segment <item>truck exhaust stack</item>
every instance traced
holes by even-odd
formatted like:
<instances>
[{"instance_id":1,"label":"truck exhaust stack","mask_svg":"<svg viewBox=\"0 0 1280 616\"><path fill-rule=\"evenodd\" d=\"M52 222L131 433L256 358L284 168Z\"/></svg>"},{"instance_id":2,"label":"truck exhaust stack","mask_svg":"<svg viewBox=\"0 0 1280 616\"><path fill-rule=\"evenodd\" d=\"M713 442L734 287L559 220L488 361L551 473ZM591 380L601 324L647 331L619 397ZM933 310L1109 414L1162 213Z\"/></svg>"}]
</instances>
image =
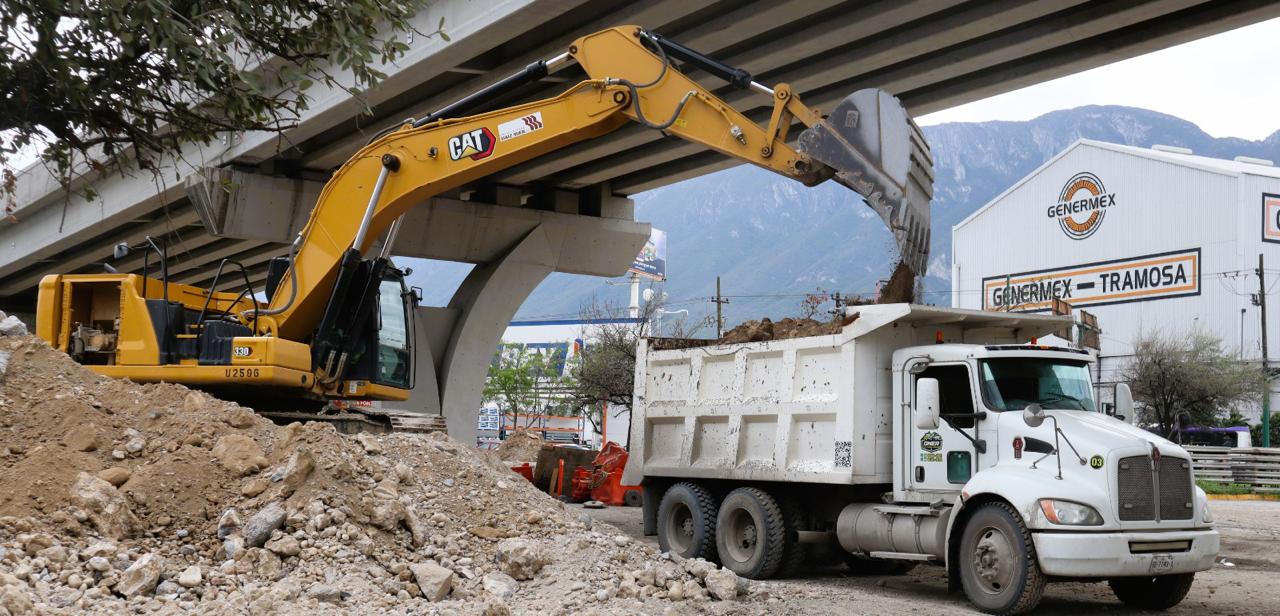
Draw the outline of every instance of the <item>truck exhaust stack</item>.
<instances>
[{"instance_id":1,"label":"truck exhaust stack","mask_svg":"<svg viewBox=\"0 0 1280 616\"><path fill-rule=\"evenodd\" d=\"M893 232L902 260L919 276L927 269L930 243L930 204L933 188L933 163L929 147L921 131L896 97L880 89L863 89L852 94L839 103L827 118L802 132L796 149L832 168L835 180L860 194Z\"/></svg>"}]
</instances>

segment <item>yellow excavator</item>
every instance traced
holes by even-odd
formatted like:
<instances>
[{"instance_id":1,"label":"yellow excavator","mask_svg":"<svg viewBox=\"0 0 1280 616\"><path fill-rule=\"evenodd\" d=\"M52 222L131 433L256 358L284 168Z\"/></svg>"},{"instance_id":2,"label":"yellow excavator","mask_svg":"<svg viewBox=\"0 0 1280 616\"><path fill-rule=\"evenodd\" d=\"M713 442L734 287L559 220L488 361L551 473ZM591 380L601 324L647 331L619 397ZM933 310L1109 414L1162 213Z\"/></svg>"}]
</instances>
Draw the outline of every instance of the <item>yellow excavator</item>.
<instances>
[{"instance_id":1,"label":"yellow excavator","mask_svg":"<svg viewBox=\"0 0 1280 616\"><path fill-rule=\"evenodd\" d=\"M245 289L235 294L168 281L163 247L148 239L142 246L118 246L117 256L139 249L156 254L161 277L119 273L48 275L39 284L36 334L100 374L146 382L174 382L212 390L246 390L316 399L405 400L413 384L412 320L416 298L384 250L370 254L380 237L390 247L400 218L414 205L503 169L606 134L634 121L812 186L831 178L859 193L893 231L902 259L916 272L922 272L928 256L932 160L924 137L895 97L875 89L861 90L844 99L827 117L807 105L785 84L762 86L744 69L731 67L641 27L623 26L597 32L573 41L566 52L528 67L425 117L389 128L346 161L327 182L306 224L285 256L271 260L261 302L245 275ZM576 61L589 77L555 97L473 115L466 114ZM693 67L773 100L768 126L760 126L684 74L678 66ZM805 127L791 146L787 135L796 122ZM224 260L217 273L231 275Z\"/></svg>"}]
</instances>

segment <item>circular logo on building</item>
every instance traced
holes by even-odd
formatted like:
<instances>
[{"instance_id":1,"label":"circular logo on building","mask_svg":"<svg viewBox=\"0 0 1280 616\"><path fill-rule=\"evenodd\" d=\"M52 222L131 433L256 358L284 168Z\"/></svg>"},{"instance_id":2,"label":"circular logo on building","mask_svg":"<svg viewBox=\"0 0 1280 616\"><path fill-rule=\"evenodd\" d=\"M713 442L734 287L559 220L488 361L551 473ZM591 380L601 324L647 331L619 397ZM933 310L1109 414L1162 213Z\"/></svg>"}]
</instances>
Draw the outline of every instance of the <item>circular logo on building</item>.
<instances>
[{"instance_id":1,"label":"circular logo on building","mask_svg":"<svg viewBox=\"0 0 1280 616\"><path fill-rule=\"evenodd\" d=\"M1056 219L1064 233L1072 239L1079 240L1087 238L1096 232L1105 217L1107 210L1115 206L1115 194L1107 192L1101 181L1095 174L1084 172L1075 175L1067 181L1058 197L1058 202L1047 209L1048 218Z\"/></svg>"}]
</instances>

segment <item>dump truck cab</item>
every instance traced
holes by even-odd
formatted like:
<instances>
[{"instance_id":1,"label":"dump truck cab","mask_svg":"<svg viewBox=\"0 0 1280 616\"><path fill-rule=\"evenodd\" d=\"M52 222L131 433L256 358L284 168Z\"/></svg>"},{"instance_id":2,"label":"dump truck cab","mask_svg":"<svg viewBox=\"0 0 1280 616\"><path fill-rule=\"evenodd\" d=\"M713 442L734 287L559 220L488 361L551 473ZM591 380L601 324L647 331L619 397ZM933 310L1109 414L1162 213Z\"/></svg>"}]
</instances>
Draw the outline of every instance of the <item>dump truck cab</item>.
<instances>
[{"instance_id":1,"label":"dump truck cab","mask_svg":"<svg viewBox=\"0 0 1280 616\"><path fill-rule=\"evenodd\" d=\"M1193 483L1190 455L1176 444L1130 424L1134 410L1125 385L1121 384L1115 417L1100 412L1094 397L1090 355L1083 350L1039 345L944 344L900 349L894 353L895 397L895 453L894 500L902 502L934 502L940 499L953 503L948 535L965 526L966 513L985 503L1008 503L1031 533L1041 572L1049 576L1082 577L1138 576L1197 572L1211 567L1220 547L1204 492ZM986 559L990 564L992 578L984 583L999 585L1001 549L1012 549L998 538L968 555L955 548L948 557Z\"/></svg>"}]
</instances>

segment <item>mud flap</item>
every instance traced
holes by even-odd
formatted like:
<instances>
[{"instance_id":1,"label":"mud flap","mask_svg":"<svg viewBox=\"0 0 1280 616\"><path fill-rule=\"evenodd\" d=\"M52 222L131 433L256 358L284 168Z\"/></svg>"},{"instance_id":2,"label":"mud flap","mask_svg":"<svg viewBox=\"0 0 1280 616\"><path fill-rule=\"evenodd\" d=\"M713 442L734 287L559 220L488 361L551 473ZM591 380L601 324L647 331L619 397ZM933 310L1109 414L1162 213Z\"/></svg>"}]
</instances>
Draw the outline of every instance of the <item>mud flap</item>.
<instances>
[{"instance_id":1,"label":"mud flap","mask_svg":"<svg viewBox=\"0 0 1280 616\"><path fill-rule=\"evenodd\" d=\"M928 264L930 240L930 202L933 190L933 163L928 144L920 130L897 98L880 89L863 89L852 94L839 103L828 117L802 132L798 141L798 150L833 169L835 180L859 193L893 232L902 260L918 275L923 275Z\"/></svg>"}]
</instances>

